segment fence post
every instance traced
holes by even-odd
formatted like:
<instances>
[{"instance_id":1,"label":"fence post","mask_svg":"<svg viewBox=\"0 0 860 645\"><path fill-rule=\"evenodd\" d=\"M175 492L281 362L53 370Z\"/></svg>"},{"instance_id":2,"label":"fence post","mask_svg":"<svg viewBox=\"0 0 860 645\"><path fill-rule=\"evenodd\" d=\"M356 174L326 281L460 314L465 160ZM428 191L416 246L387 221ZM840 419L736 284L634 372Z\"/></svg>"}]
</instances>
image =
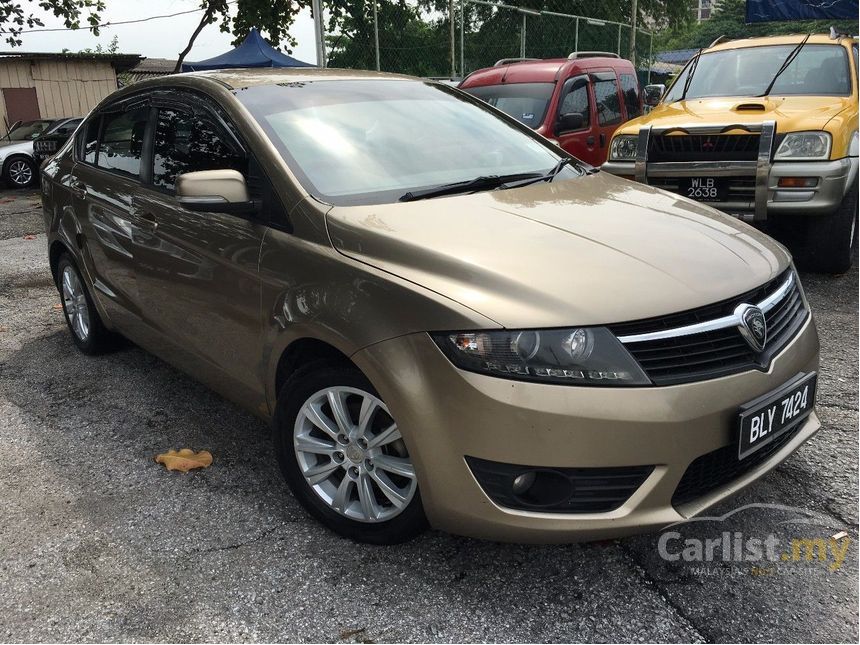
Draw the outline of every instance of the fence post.
<instances>
[{"instance_id":1,"label":"fence post","mask_svg":"<svg viewBox=\"0 0 860 645\"><path fill-rule=\"evenodd\" d=\"M618 34L617 49L617 53L620 58L621 54L620 48L621 46L622 26L620 23L618 26Z\"/></svg>"},{"instance_id":2,"label":"fence post","mask_svg":"<svg viewBox=\"0 0 860 645\"><path fill-rule=\"evenodd\" d=\"M326 67L326 62L325 45L324 40L325 36L322 6L321 0L312 0L312 9L315 26L315 36L316 46L317 64L321 67Z\"/></svg>"},{"instance_id":3,"label":"fence post","mask_svg":"<svg viewBox=\"0 0 860 645\"><path fill-rule=\"evenodd\" d=\"M647 81L649 85L651 81L651 71L653 64L653 33L649 33L649 47L648 66L648 70Z\"/></svg>"},{"instance_id":4,"label":"fence post","mask_svg":"<svg viewBox=\"0 0 860 645\"><path fill-rule=\"evenodd\" d=\"M374 30L375 52L376 71L381 71L380 51L378 23L378 0L373 0L373 18Z\"/></svg>"},{"instance_id":5,"label":"fence post","mask_svg":"<svg viewBox=\"0 0 860 645\"><path fill-rule=\"evenodd\" d=\"M526 43L526 33L527 17L525 13L523 13L522 16L521 41L520 57L525 59Z\"/></svg>"},{"instance_id":6,"label":"fence post","mask_svg":"<svg viewBox=\"0 0 860 645\"><path fill-rule=\"evenodd\" d=\"M630 59L636 69L636 40L637 34L638 12L637 0L632 0L631 23L630 50Z\"/></svg>"},{"instance_id":7,"label":"fence post","mask_svg":"<svg viewBox=\"0 0 860 645\"><path fill-rule=\"evenodd\" d=\"M465 0L460 0L460 74L464 79L466 75L465 71L464 56L464 41L465 19Z\"/></svg>"},{"instance_id":8,"label":"fence post","mask_svg":"<svg viewBox=\"0 0 860 645\"><path fill-rule=\"evenodd\" d=\"M579 20L578 16L575 20L575 36L574 51L579 51L578 43L579 33Z\"/></svg>"}]
</instances>

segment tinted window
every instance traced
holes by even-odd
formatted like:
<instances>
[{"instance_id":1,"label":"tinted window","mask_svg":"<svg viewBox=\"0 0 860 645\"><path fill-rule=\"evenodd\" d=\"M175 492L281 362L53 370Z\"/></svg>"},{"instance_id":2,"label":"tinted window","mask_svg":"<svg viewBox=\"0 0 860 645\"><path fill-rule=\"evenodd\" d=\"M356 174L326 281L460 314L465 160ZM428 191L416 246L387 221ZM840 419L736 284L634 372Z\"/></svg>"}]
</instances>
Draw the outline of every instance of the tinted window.
<instances>
[{"instance_id":1,"label":"tinted window","mask_svg":"<svg viewBox=\"0 0 860 645\"><path fill-rule=\"evenodd\" d=\"M619 124L622 119L617 89L618 85L616 79L610 80L601 80L594 82L595 99L598 116L598 122L600 126Z\"/></svg>"},{"instance_id":2,"label":"tinted window","mask_svg":"<svg viewBox=\"0 0 860 645\"><path fill-rule=\"evenodd\" d=\"M71 135L75 130L81 122L81 120L74 120L72 121L65 122L54 129L50 130L45 134Z\"/></svg>"},{"instance_id":3,"label":"tinted window","mask_svg":"<svg viewBox=\"0 0 860 645\"><path fill-rule=\"evenodd\" d=\"M224 169L235 169L245 174L247 170L247 162L243 155L226 144L218 129L204 116L173 108L163 108L159 110L153 148L153 184L157 187L172 191L174 187L176 176L183 173L205 170Z\"/></svg>"},{"instance_id":4,"label":"tinted window","mask_svg":"<svg viewBox=\"0 0 860 645\"><path fill-rule=\"evenodd\" d=\"M149 114L149 107L142 107L125 112L107 113L102 116L104 122L101 139L96 160L96 165L107 170L139 178L143 145Z\"/></svg>"},{"instance_id":5,"label":"tinted window","mask_svg":"<svg viewBox=\"0 0 860 645\"><path fill-rule=\"evenodd\" d=\"M621 74L621 86L628 119L631 119L641 114L637 78L631 74Z\"/></svg>"},{"instance_id":6,"label":"tinted window","mask_svg":"<svg viewBox=\"0 0 860 645\"><path fill-rule=\"evenodd\" d=\"M101 120L101 116L97 116L88 122L82 137L82 142L79 149L79 157L84 161L91 164L95 164L97 152L99 131Z\"/></svg>"},{"instance_id":7,"label":"tinted window","mask_svg":"<svg viewBox=\"0 0 860 645\"><path fill-rule=\"evenodd\" d=\"M542 123L555 87L553 83L512 83L503 85L463 88L467 92L485 101L528 126L536 128Z\"/></svg>"},{"instance_id":8,"label":"tinted window","mask_svg":"<svg viewBox=\"0 0 860 645\"><path fill-rule=\"evenodd\" d=\"M583 80L574 84L571 90L563 97L559 110L559 114L576 113L582 114L583 118L583 128L590 127L590 112L587 82Z\"/></svg>"}]
</instances>

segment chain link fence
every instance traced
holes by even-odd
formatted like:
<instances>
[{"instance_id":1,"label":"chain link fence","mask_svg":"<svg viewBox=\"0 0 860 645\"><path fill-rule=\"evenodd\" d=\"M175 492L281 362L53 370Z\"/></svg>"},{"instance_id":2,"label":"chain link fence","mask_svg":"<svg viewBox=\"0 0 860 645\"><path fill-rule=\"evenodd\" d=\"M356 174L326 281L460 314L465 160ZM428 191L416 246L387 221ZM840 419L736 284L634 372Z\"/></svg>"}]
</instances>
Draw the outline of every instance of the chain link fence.
<instances>
[{"instance_id":1,"label":"chain link fence","mask_svg":"<svg viewBox=\"0 0 860 645\"><path fill-rule=\"evenodd\" d=\"M427 77L460 78L476 69L489 66L503 58L551 58L566 57L573 51L607 51L635 61L643 83L653 75L657 83L669 76L655 64L652 32L631 26L631 0L573 0L569 3L572 13L548 11L489 0L371 0L336 4L342 0L323 0L323 15L326 26L325 49L326 66L387 71Z\"/></svg>"}]
</instances>

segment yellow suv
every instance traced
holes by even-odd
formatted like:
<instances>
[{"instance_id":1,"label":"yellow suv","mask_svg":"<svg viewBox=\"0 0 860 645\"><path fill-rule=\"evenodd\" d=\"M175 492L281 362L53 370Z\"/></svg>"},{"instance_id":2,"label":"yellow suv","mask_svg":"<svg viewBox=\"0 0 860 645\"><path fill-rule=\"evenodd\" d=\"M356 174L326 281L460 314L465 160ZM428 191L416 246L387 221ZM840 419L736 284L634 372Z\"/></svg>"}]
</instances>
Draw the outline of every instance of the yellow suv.
<instances>
[{"instance_id":1,"label":"yellow suv","mask_svg":"<svg viewBox=\"0 0 860 645\"><path fill-rule=\"evenodd\" d=\"M611 141L609 159L602 167L605 171L659 187L716 207L766 228L791 247L800 265L813 270L840 274L850 268L856 241L858 198L858 42L854 38L832 35L793 35L723 42L717 41L689 62L662 98L660 85L646 87L646 103L654 103L653 111L620 127Z\"/></svg>"}]
</instances>

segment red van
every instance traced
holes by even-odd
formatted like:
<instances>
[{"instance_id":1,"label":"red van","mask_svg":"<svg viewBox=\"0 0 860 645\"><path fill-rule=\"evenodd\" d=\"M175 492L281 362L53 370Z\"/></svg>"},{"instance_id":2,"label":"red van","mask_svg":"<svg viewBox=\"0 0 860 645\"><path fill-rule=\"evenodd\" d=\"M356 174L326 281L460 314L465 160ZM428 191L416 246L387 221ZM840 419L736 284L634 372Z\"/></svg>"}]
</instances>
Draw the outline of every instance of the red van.
<instances>
[{"instance_id":1,"label":"red van","mask_svg":"<svg viewBox=\"0 0 860 645\"><path fill-rule=\"evenodd\" d=\"M459 88L487 102L554 141L577 158L597 167L606 160L609 144L613 133L620 124L642 114L642 104L636 72L631 62L609 52L574 52L566 59L502 59L492 67L471 72L460 84Z\"/></svg>"}]
</instances>

